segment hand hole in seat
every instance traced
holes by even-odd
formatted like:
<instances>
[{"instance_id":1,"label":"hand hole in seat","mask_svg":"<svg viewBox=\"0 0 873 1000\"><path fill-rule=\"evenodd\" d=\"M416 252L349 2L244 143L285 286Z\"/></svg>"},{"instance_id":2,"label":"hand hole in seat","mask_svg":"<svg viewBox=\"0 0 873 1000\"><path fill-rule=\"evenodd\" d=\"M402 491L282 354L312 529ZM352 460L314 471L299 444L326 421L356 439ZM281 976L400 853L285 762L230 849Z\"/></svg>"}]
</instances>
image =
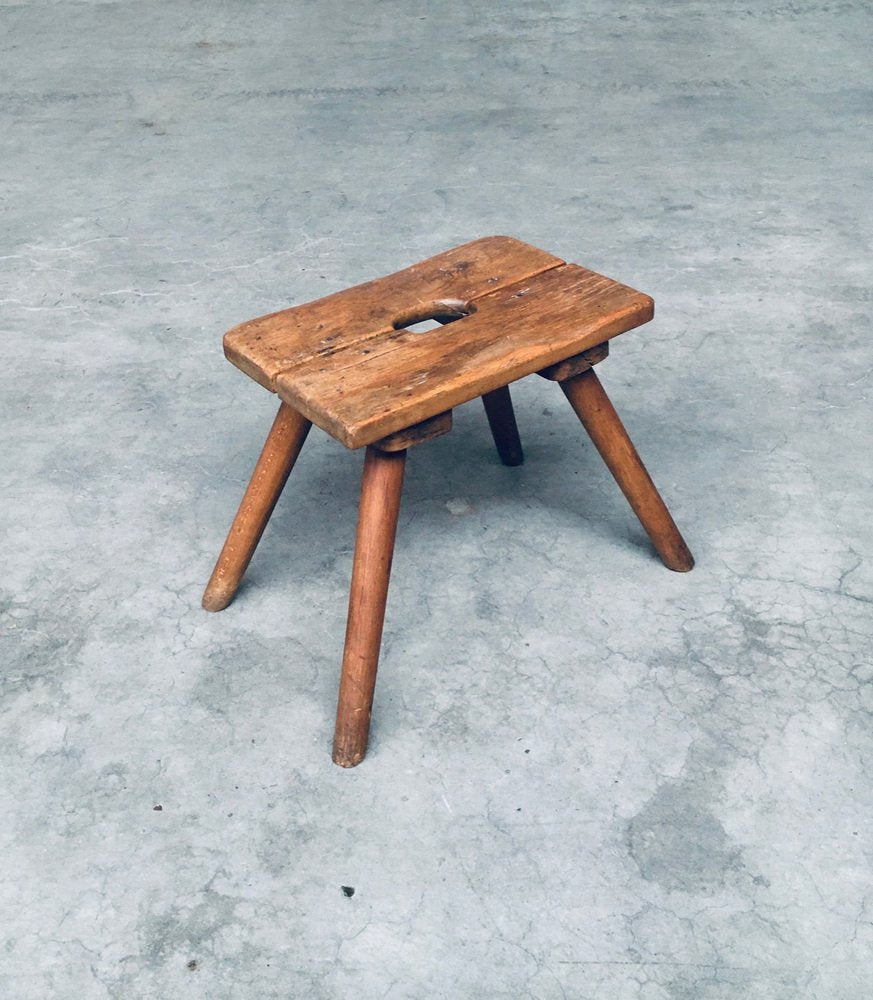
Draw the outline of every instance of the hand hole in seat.
<instances>
[{"instance_id":1,"label":"hand hole in seat","mask_svg":"<svg viewBox=\"0 0 873 1000\"><path fill-rule=\"evenodd\" d=\"M475 312L475 305L460 300L438 300L426 305L419 305L399 315L392 323L395 330L408 330L414 333L424 333L460 319Z\"/></svg>"}]
</instances>

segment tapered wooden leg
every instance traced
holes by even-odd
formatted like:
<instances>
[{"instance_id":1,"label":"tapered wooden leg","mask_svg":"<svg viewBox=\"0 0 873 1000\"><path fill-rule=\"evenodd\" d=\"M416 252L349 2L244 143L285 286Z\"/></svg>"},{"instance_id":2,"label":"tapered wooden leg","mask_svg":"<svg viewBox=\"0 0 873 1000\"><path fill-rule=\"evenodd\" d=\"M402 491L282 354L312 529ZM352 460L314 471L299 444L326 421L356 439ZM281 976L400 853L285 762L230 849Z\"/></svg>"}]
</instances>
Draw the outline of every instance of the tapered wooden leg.
<instances>
[{"instance_id":1,"label":"tapered wooden leg","mask_svg":"<svg viewBox=\"0 0 873 1000\"><path fill-rule=\"evenodd\" d=\"M591 369L560 383L569 401L647 533L664 564L672 570L679 572L689 571L694 565L693 557L676 526L593 369Z\"/></svg>"},{"instance_id":2,"label":"tapered wooden leg","mask_svg":"<svg viewBox=\"0 0 873 1000\"><path fill-rule=\"evenodd\" d=\"M203 596L202 605L206 610L215 612L224 609L233 600L243 576L311 427L311 423L283 401L277 414Z\"/></svg>"},{"instance_id":3,"label":"tapered wooden leg","mask_svg":"<svg viewBox=\"0 0 873 1000\"><path fill-rule=\"evenodd\" d=\"M384 452L371 446L367 448L364 465L355 553L333 749L333 761L344 767L353 767L362 760L366 752L376 677L405 464L406 451Z\"/></svg>"},{"instance_id":4,"label":"tapered wooden leg","mask_svg":"<svg viewBox=\"0 0 873 1000\"><path fill-rule=\"evenodd\" d=\"M523 463L524 457L516 422L510 392L507 385L483 395L482 399L497 450L503 464L509 466L517 466Z\"/></svg>"}]
</instances>

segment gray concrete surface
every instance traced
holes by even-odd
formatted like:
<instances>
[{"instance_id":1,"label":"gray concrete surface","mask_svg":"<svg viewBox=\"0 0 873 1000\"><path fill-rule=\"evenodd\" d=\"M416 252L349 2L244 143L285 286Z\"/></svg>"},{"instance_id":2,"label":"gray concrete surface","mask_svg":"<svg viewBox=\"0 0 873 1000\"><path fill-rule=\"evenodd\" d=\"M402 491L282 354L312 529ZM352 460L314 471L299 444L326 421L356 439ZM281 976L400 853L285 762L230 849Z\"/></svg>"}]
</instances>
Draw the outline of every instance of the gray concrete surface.
<instances>
[{"instance_id":1,"label":"gray concrete surface","mask_svg":"<svg viewBox=\"0 0 873 1000\"><path fill-rule=\"evenodd\" d=\"M862 1000L873 992L871 544L871 5L861 2L626 2L143 2L0 4L3 586L0 826L0 993L5 998L564 998L602 1000ZM514 394L528 462L518 470L499 466L478 404L459 411L453 434L411 454L369 758L354 772L333 767L329 752L361 458L314 432L235 605L216 617L199 610L199 597L274 410L274 399L222 360L219 337L233 323L378 275L472 237L506 231L653 293L658 319L617 343L601 375L699 560L689 576L663 570L555 385L527 379Z\"/></svg>"}]
</instances>

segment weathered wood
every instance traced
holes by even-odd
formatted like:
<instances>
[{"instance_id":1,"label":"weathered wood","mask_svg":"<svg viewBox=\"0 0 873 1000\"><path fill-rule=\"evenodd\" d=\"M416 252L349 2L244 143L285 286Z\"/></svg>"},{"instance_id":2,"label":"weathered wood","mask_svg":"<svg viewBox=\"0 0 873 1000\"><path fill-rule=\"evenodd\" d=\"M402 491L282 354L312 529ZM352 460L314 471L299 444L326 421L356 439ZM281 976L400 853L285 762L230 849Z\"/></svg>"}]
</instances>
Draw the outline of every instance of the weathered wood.
<instances>
[{"instance_id":1,"label":"weathered wood","mask_svg":"<svg viewBox=\"0 0 873 1000\"><path fill-rule=\"evenodd\" d=\"M231 603L311 427L311 422L283 401L279 409L203 596L202 605L208 611L220 611Z\"/></svg>"},{"instance_id":2,"label":"weathered wood","mask_svg":"<svg viewBox=\"0 0 873 1000\"><path fill-rule=\"evenodd\" d=\"M516 421L509 388L508 386L503 386L481 396L482 400L498 454L503 464L509 466L517 466L523 464L524 456Z\"/></svg>"},{"instance_id":3,"label":"weathered wood","mask_svg":"<svg viewBox=\"0 0 873 1000\"><path fill-rule=\"evenodd\" d=\"M650 297L575 265L563 265L474 300L475 312L426 333L391 329L390 333L361 343L335 344L328 355L313 354L276 377L278 395L351 449L356 448L421 421L597 345L652 318L653 306ZM447 281L446 293L452 292L453 284Z\"/></svg>"},{"instance_id":4,"label":"weathered wood","mask_svg":"<svg viewBox=\"0 0 873 1000\"><path fill-rule=\"evenodd\" d=\"M449 431L454 407L481 395L501 461L512 466L524 461L508 384L533 372L559 382L667 566L680 572L692 568L693 559L591 367L608 355L608 340L653 318L653 301L643 293L508 237L490 237L458 247L392 275L237 326L225 336L226 357L283 401L204 597L204 607L218 611L231 601L313 421L349 448L366 447L333 753L335 763L352 768L364 758L367 745L407 448ZM430 318L444 327L423 331L411 328Z\"/></svg>"},{"instance_id":5,"label":"weathered wood","mask_svg":"<svg viewBox=\"0 0 873 1000\"><path fill-rule=\"evenodd\" d=\"M363 759L366 751L402 486L406 455L404 451L388 453L369 446L365 455L356 542L332 759L342 767L353 767Z\"/></svg>"},{"instance_id":6,"label":"weathered wood","mask_svg":"<svg viewBox=\"0 0 873 1000\"><path fill-rule=\"evenodd\" d=\"M441 414L374 442L373 446L383 451L390 452L401 451L441 436L452 431L452 410Z\"/></svg>"},{"instance_id":7,"label":"weathered wood","mask_svg":"<svg viewBox=\"0 0 873 1000\"><path fill-rule=\"evenodd\" d=\"M227 358L264 386L275 392L277 375L313 358L327 360L338 351L357 345L366 354L368 341L389 341L399 335L395 327L429 317L454 318L471 300L564 263L560 258L510 237L496 236L476 240L429 258L391 275L348 288L318 300L251 320L227 332L223 342ZM414 419L387 430L386 434L418 421Z\"/></svg>"},{"instance_id":8,"label":"weathered wood","mask_svg":"<svg viewBox=\"0 0 873 1000\"><path fill-rule=\"evenodd\" d=\"M694 565L693 557L655 486L593 369L590 369L560 384L569 401L647 533L664 564L670 569L679 572L689 571Z\"/></svg>"},{"instance_id":9,"label":"weathered wood","mask_svg":"<svg viewBox=\"0 0 873 1000\"><path fill-rule=\"evenodd\" d=\"M609 353L609 343L603 343L563 361L540 370L537 374L544 378L554 381L564 381L589 369L606 358Z\"/></svg>"}]
</instances>

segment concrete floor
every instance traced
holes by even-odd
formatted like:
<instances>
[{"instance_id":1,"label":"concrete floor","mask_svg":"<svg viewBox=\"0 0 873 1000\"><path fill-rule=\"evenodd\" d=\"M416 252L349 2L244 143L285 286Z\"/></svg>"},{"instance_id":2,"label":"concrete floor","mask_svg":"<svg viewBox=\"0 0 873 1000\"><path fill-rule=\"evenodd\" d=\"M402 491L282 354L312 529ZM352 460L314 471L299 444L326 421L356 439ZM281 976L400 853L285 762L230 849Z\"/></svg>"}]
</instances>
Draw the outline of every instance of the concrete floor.
<instances>
[{"instance_id":1,"label":"concrete floor","mask_svg":"<svg viewBox=\"0 0 873 1000\"><path fill-rule=\"evenodd\" d=\"M44 2L0 3L3 395L2 713L0 717L0 995L11 1000L134 998L591 998L595 1000L862 1000L873 992L873 656L870 463L872 9L867 2L473 2ZM473 237L505 231L654 294L658 319L617 342L601 376L699 560L687 576L664 570L555 385L528 378L514 392L528 462L518 470L499 465L478 403L458 410L453 434L411 453L368 758L352 772L331 765L330 747L361 458L314 431L235 604L218 616L201 611L198 600L275 408L275 400L221 358L220 335L236 322L379 275Z\"/></svg>"}]
</instances>

